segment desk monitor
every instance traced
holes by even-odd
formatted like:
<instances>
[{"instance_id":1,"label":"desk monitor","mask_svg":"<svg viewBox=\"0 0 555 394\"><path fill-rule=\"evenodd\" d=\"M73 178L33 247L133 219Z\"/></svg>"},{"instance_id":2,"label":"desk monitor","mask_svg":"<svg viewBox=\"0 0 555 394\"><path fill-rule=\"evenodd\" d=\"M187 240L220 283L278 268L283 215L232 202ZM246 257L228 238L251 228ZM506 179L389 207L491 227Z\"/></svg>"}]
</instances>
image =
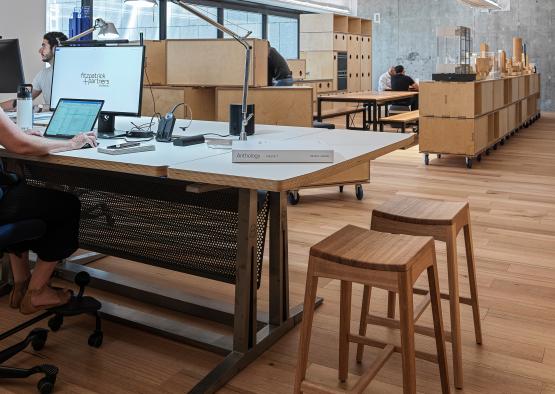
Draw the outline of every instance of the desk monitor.
<instances>
[{"instance_id":1,"label":"desk monitor","mask_svg":"<svg viewBox=\"0 0 555 394\"><path fill-rule=\"evenodd\" d=\"M100 136L114 136L114 116L141 116L141 107L144 61L144 46L58 46L55 50L51 100L51 106L56 105L59 99L66 97L73 97L81 99L104 100L104 104L98 123L98 131Z\"/></svg>"},{"instance_id":2,"label":"desk monitor","mask_svg":"<svg viewBox=\"0 0 555 394\"><path fill-rule=\"evenodd\" d=\"M17 93L18 86L25 83L24 75L19 44L18 39L0 39L0 93Z\"/></svg>"}]
</instances>

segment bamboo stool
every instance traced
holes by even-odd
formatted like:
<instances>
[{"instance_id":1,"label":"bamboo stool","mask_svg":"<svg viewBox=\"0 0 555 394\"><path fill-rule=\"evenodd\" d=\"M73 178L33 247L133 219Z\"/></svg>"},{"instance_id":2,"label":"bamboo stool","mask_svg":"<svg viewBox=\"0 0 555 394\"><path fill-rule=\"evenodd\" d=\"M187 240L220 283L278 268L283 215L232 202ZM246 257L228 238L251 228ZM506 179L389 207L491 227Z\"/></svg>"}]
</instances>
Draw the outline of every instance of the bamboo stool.
<instances>
[{"instance_id":1,"label":"bamboo stool","mask_svg":"<svg viewBox=\"0 0 555 394\"><path fill-rule=\"evenodd\" d=\"M446 332L446 339L452 342L454 384L457 389L463 389L462 351L460 325L460 303L472 305L476 344L482 344L482 337L476 279L476 273L472 241L469 206L467 202L452 202L397 196L373 210L372 216L371 229L376 231L419 236L432 236L437 240L446 242L449 294L441 294L441 298L448 299L450 304L451 331ZM399 322L395 320L395 292L389 292L388 301L388 318L368 314L371 292L370 286L365 286L364 290L359 335L365 335L367 324L377 324L390 327L398 327ZM459 290L456 237L462 228L464 231L465 245L471 297L459 297ZM434 336L434 332L431 328L415 325L415 331L420 334ZM363 347L359 345L357 351L357 361L362 359ZM415 293L424 295L429 292L424 289L414 288Z\"/></svg>"},{"instance_id":2,"label":"bamboo stool","mask_svg":"<svg viewBox=\"0 0 555 394\"><path fill-rule=\"evenodd\" d=\"M318 280L319 276L341 280L339 343L339 379L343 382L347 379L349 359L349 342L383 348L383 350L368 371L358 381L348 393L361 393L370 383L394 351L402 354L403 382L404 393L416 393L415 356L438 363L443 393L450 393L439 291L434 242L432 237L418 237L380 233L349 225L315 245L311 248L308 265L303 321L301 329L294 392L327 393L340 393L340 391L305 380L308 358L311 330L314 313ZM401 346L396 346L355 334L350 333L352 282L399 292L400 316ZM424 270L428 270L429 294L433 313L437 355L415 351L414 332L413 285Z\"/></svg>"}]
</instances>

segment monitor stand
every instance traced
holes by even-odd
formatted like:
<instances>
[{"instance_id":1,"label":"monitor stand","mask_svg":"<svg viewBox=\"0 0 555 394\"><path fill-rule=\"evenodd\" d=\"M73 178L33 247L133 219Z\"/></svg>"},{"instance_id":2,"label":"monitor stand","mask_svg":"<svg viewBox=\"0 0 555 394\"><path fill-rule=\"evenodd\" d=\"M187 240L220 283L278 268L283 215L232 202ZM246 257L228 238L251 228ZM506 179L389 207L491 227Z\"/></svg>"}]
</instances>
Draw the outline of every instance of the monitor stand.
<instances>
[{"instance_id":1,"label":"monitor stand","mask_svg":"<svg viewBox=\"0 0 555 394\"><path fill-rule=\"evenodd\" d=\"M125 136L125 133L123 132L116 133L115 128L115 116L112 114L107 114L101 112L98 119L98 138L105 139L110 139Z\"/></svg>"}]
</instances>

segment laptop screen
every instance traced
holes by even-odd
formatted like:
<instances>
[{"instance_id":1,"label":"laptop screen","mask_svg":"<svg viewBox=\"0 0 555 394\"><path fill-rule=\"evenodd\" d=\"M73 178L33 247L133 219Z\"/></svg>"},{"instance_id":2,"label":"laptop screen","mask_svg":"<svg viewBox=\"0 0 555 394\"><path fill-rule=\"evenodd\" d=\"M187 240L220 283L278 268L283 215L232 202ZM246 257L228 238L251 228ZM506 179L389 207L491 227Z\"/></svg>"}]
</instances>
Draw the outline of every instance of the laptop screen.
<instances>
[{"instance_id":1,"label":"laptop screen","mask_svg":"<svg viewBox=\"0 0 555 394\"><path fill-rule=\"evenodd\" d=\"M92 130L100 112L104 102L103 100L60 99L53 115L45 132L45 136L58 137L71 137L83 132L88 132Z\"/></svg>"}]
</instances>

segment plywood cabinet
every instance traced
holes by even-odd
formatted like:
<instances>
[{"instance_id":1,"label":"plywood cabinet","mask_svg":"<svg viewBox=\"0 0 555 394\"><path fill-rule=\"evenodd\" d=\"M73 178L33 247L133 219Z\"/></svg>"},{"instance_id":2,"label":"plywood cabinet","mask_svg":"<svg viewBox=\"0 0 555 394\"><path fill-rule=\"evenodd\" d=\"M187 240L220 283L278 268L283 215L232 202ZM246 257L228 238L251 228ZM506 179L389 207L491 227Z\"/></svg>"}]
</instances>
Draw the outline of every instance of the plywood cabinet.
<instances>
[{"instance_id":1,"label":"plywood cabinet","mask_svg":"<svg viewBox=\"0 0 555 394\"><path fill-rule=\"evenodd\" d=\"M165 114L173 108L176 104L184 102L188 105L191 110L193 115L193 119L200 120L215 120L215 88L195 87L157 86L144 86L141 113L144 116L151 116L157 113ZM177 118L186 118L190 116L190 113L185 114L184 106L179 106L174 113Z\"/></svg>"}]
</instances>

